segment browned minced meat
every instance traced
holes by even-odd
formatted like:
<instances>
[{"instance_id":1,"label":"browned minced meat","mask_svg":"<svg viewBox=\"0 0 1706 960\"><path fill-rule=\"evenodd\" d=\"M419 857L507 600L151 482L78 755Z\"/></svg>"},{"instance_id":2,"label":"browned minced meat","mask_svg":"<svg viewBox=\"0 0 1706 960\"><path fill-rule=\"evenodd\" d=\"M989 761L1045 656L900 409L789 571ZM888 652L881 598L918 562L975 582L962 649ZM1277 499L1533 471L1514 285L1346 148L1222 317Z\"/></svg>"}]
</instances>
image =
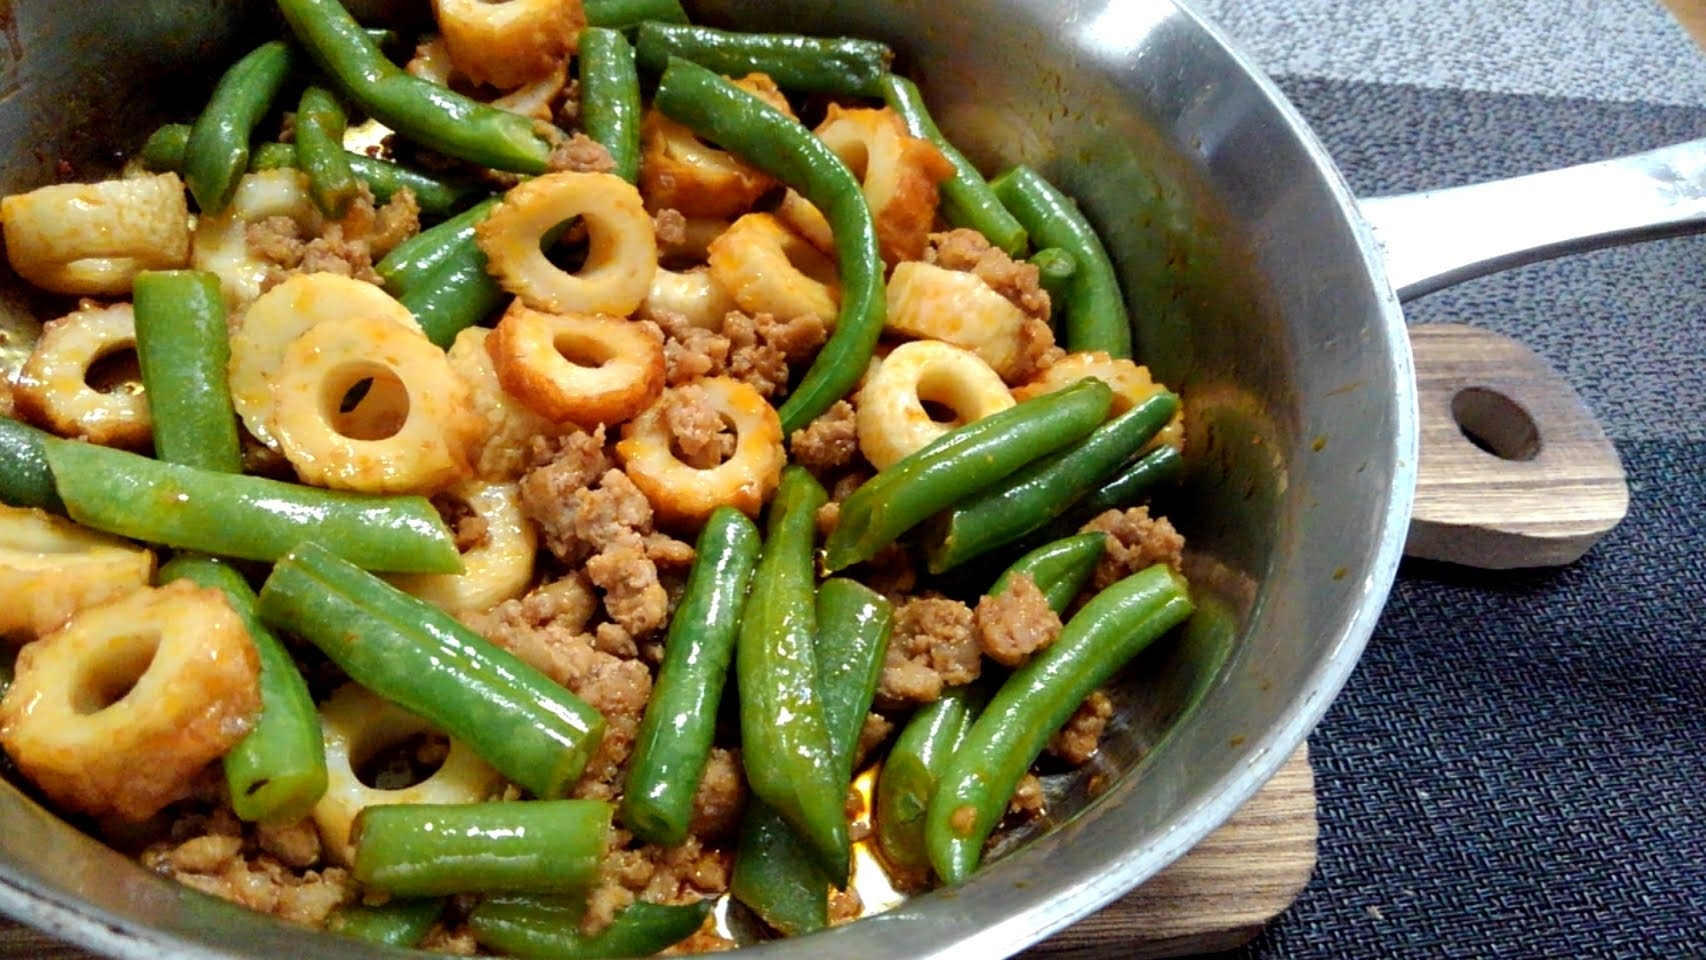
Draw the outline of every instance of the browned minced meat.
<instances>
[{"instance_id":1,"label":"browned minced meat","mask_svg":"<svg viewBox=\"0 0 1706 960\"><path fill-rule=\"evenodd\" d=\"M1021 352L1014 369L1007 372L1009 382L1016 383L1029 380L1064 356L1064 351L1056 345L1051 324L1049 295L1040 287L1038 271L1034 265L1013 259L1004 251L995 247L978 231L963 228L931 235L925 255L926 261L947 269L974 273L991 288L1017 306L1027 317L1020 333Z\"/></svg>"},{"instance_id":2,"label":"browned minced meat","mask_svg":"<svg viewBox=\"0 0 1706 960\"><path fill-rule=\"evenodd\" d=\"M1041 814L1046 809L1046 798L1040 779L1033 773L1027 772L1020 780L1008 805L1008 813L1030 817Z\"/></svg>"},{"instance_id":3,"label":"browned minced meat","mask_svg":"<svg viewBox=\"0 0 1706 960\"><path fill-rule=\"evenodd\" d=\"M718 330L710 330L696 325L680 314L664 311L657 315L656 322L664 336L666 380L669 385L677 386L702 378L721 375L727 371L731 344L728 337Z\"/></svg>"},{"instance_id":4,"label":"browned minced meat","mask_svg":"<svg viewBox=\"0 0 1706 960\"><path fill-rule=\"evenodd\" d=\"M983 234L973 229L961 228L930 235L924 259L942 268L973 273L1029 316L1047 321L1050 311L1048 296L1040 285L1038 268L1029 263L1015 260L1004 251L990 244Z\"/></svg>"},{"instance_id":5,"label":"browned minced meat","mask_svg":"<svg viewBox=\"0 0 1706 960\"><path fill-rule=\"evenodd\" d=\"M320 863L319 837L312 823L306 820L290 825L244 829L226 807L207 815L189 815L173 823L172 837L149 846L139 858L143 866L197 890L298 924L319 927L333 908L356 899L356 885L346 870L334 867L311 869Z\"/></svg>"},{"instance_id":6,"label":"browned minced meat","mask_svg":"<svg viewBox=\"0 0 1706 960\"><path fill-rule=\"evenodd\" d=\"M1011 667L1020 665L1036 652L1052 644L1062 629L1060 617L1052 610L1046 597L1029 574L1021 573L1010 581L1006 590L1000 596L982 596L974 611L978 640L984 653L1000 664Z\"/></svg>"},{"instance_id":7,"label":"browned minced meat","mask_svg":"<svg viewBox=\"0 0 1706 960\"><path fill-rule=\"evenodd\" d=\"M855 888L831 891L828 913L830 926L838 926L859 919L864 913L862 898Z\"/></svg>"},{"instance_id":8,"label":"browned minced meat","mask_svg":"<svg viewBox=\"0 0 1706 960\"><path fill-rule=\"evenodd\" d=\"M1101 590L1126 576L1158 563L1165 563L1177 570L1181 569L1184 540L1166 517L1151 517L1147 505L1123 510L1111 510L1097 516L1081 527L1081 532L1100 531L1108 534L1106 549L1093 577L1091 588Z\"/></svg>"},{"instance_id":9,"label":"browned minced meat","mask_svg":"<svg viewBox=\"0 0 1706 960\"><path fill-rule=\"evenodd\" d=\"M438 494L431 499L453 534L457 550L461 553L466 553L479 547L485 542L489 534L489 524L464 501L444 494Z\"/></svg>"},{"instance_id":10,"label":"browned minced meat","mask_svg":"<svg viewBox=\"0 0 1706 960\"><path fill-rule=\"evenodd\" d=\"M790 439L789 448L793 462L804 466L820 479L838 472L856 463L860 458L854 406L845 400L840 400L805 427L796 431Z\"/></svg>"},{"instance_id":11,"label":"browned minced meat","mask_svg":"<svg viewBox=\"0 0 1706 960\"><path fill-rule=\"evenodd\" d=\"M263 286L269 287L294 274L329 272L377 284L383 282L372 265L403 240L419 231L419 208L412 191L402 190L378 207L365 186L361 195L351 203L343 219L326 223L319 236L305 237L299 225L289 217L271 216L246 227L245 241L252 255L270 265Z\"/></svg>"},{"instance_id":12,"label":"browned minced meat","mask_svg":"<svg viewBox=\"0 0 1706 960\"><path fill-rule=\"evenodd\" d=\"M662 403L662 417L667 431L674 440L674 446L682 462L699 469L707 469L723 462L733 451L736 437L728 428L702 384L688 383L668 391Z\"/></svg>"},{"instance_id":13,"label":"browned minced meat","mask_svg":"<svg viewBox=\"0 0 1706 960\"><path fill-rule=\"evenodd\" d=\"M694 796L689 830L691 834L705 840L718 840L732 836L745 806L747 791L738 753L722 747L713 747Z\"/></svg>"},{"instance_id":14,"label":"browned minced meat","mask_svg":"<svg viewBox=\"0 0 1706 960\"><path fill-rule=\"evenodd\" d=\"M976 679L981 672L982 658L973 624L973 611L963 603L946 597L924 596L904 601L896 608L893 627L877 692L879 705L894 707L909 702L930 702L939 698L944 687L962 685Z\"/></svg>"},{"instance_id":15,"label":"browned minced meat","mask_svg":"<svg viewBox=\"0 0 1706 960\"><path fill-rule=\"evenodd\" d=\"M547 548L567 565L583 564L589 580L603 591L606 608L613 620L636 639L660 628L668 618L669 602L654 557L675 551L661 548L661 534L654 530L651 503L624 473L613 466L604 446L603 428L591 433L575 432L552 441L535 441L535 466L520 479L519 490L523 513L538 523Z\"/></svg>"},{"instance_id":16,"label":"browned minced meat","mask_svg":"<svg viewBox=\"0 0 1706 960\"><path fill-rule=\"evenodd\" d=\"M768 314L750 315L732 310L725 318L722 332L731 343L727 374L752 386L765 397L774 397L785 391L789 377L789 364L810 356L827 339L828 327L822 319L812 315L783 320Z\"/></svg>"},{"instance_id":17,"label":"browned minced meat","mask_svg":"<svg viewBox=\"0 0 1706 960\"><path fill-rule=\"evenodd\" d=\"M705 847L695 835L680 845L671 847L648 845L626 848L626 835L618 830L619 847L605 856L598 884L587 894L587 911L582 920L581 931L590 935L607 927L616 914L637 900L668 904L694 902L719 895L727 889L732 861L732 850Z\"/></svg>"},{"instance_id":18,"label":"browned minced meat","mask_svg":"<svg viewBox=\"0 0 1706 960\"><path fill-rule=\"evenodd\" d=\"M653 216L654 234L659 247L675 247L684 244L687 238L687 218L674 208L666 208L657 211Z\"/></svg>"},{"instance_id":19,"label":"browned minced meat","mask_svg":"<svg viewBox=\"0 0 1706 960\"><path fill-rule=\"evenodd\" d=\"M894 729L894 723L882 715L874 712L868 712L861 728L855 749L854 770L862 769L878 747L887 739Z\"/></svg>"},{"instance_id":20,"label":"browned minced meat","mask_svg":"<svg viewBox=\"0 0 1706 960\"><path fill-rule=\"evenodd\" d=\"M567 171L593 173L610 173L616 169L615 161L607 148L584 134L577 132L566 140L557 144L550 153L547 163L548 169L553 172Z\"/></svg>"},{"instance_id":21,"label":"browned minced meat","mask_svg":"<svg viewBox=\"0 0 1706 960\"><path fill-rule=\"evenodd\" d=\"M1098 690L1092 692L1078 708L1064 727L1053 736L1047 746L1048 752L1074 765L1083 765L1095 754L1104 731L1113 714L1113 704L1106 694Z\"/></svg>"},{"instance_id":22,"label":"browned minced meat","mask_svg":"<svg viewBox=\"0 0 1706 960\"><path fill-rule=\"evenodd\" d=\"M651 672L641 661L612 652L611 631L588 627L597 602L581 574L573 574L537 589L522 598L503 602L486 612L466 617L469 626L576 694L605 717L605 736L589 763L575 795L595 799L612 799L619 787L651 686Z\"/></svg>"}]
</instances>

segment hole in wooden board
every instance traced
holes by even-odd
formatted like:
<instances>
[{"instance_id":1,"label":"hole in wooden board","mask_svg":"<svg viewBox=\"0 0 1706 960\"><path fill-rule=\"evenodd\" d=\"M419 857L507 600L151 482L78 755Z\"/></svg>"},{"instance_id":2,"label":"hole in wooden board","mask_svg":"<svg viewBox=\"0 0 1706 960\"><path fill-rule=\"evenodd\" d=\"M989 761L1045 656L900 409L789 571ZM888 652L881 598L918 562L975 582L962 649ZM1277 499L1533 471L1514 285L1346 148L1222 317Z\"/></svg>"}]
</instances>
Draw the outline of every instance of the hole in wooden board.
<instances>
[{"instance_id":1,"label":"hole in wooden board","mask_svg":"<svg viewBox=\"0 0 1706 960\"><path fill-rule=\"evenodd\" d=\"M1538 428L1530 414L1519 404L1504 394L1486 387L1469 387L1459 391L1453 396L1451 406L1453 417L1464 436L1479 448L1502 459L1513 461L1533 460L1540 452L1542 443Z\"/></svg>"}]
</instances>

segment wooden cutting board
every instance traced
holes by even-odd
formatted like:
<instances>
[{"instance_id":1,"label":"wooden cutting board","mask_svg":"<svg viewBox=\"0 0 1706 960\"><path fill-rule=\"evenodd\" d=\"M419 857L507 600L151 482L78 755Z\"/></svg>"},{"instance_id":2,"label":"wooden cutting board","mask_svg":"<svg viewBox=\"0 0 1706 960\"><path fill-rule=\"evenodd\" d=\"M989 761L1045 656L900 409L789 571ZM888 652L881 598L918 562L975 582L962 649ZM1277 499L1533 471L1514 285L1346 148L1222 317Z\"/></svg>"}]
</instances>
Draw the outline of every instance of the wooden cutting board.
<instances>
[{"instance_id":1,"label":"wooden cutting board","mask_svg":"<svg viewBox=\"0 0 1706 960\"><path fill-rule=\"evenodd\" d=\"M1258 934L1266 923L1286 910L1307 883L1316 863L1317 825L1313 775L1304 749L1300 749L1261 791L1193 851L1128 896L1023 955L1028 960L1088 960L1092 958L1161 958L1222 951L1238 947ZM0 919L0 960L91 960L90 954L5 919Z\"/></svg>"}]
</instances>

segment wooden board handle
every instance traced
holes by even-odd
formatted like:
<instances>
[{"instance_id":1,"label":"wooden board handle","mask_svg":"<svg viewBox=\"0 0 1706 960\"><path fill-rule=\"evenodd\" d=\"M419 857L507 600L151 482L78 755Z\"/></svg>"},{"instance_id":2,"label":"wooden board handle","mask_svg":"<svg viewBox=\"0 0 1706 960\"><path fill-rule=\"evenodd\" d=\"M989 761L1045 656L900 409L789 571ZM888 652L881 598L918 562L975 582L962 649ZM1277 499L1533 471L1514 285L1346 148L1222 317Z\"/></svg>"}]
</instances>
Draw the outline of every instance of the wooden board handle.
<instances>
[{"instance_id":1,"label":"wooden board handle","mask_svg":"<svg viewBox=\"0 0 1706 960\"><path fill-rule=\"evenodd\" d=\"M1543 359L1515 340L1494 332L1457 324L1427 324L1409 328L1418 386L1421 447L1416 498L1405 551L1408 555L1490 569L1563 565L1573 562L1622 520L1628 509L1628 486L1618 454L1581 398Z\"/></svg>"}]
</instances>

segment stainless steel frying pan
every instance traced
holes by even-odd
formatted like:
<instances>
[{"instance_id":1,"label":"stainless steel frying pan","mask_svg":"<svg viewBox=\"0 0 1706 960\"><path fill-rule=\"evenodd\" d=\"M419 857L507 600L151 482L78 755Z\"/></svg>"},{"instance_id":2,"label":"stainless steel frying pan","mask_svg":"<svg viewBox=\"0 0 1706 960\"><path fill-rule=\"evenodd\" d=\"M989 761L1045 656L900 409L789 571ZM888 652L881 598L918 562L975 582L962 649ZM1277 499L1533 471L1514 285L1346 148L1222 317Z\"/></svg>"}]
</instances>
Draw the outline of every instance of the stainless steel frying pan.
<instances>
[{"instance_id":1,"label":"stainless steel frying pan","mask_svg":"<svg viewBox=\"0 0 1706 960\"><path fill-rule=\"evenodd\" d=\"M1399 298L1488 269L1643 231L1688 229L1702 217L1701 145L1573 177L1606 177L1654 209L1619 200L1625 218L1529 234L1465 255L1463 218L1444 195L1358 203L1310 131L1270 83L1211 26L1168 0L963 0L957 3L712 0L696 5L706 20L755 28L870 35L890 41L925 89L943 129L990 171L1019 160L1036 165L1082 201L1120 265L1144 359L1188 399L1189 488L1173 515L1191 540L1190 573L1204 609L1178 637L1130 669L1116 692L1119 712L1097 770L1055 784L1052 824L1010 840L971 881L808 940L760 945L755 954L829 958L1007 956L1094 911L1180 856L1244 802L1301 743L1348 677L1383 605L1405 542L1418 466L1417 393ZM167 114L193 112L218 69L269 23L268 5L237 0L140 0L112 13L42 0L17 0L0 8L0 188L9 191L111 167L113 144L135 144ZM0 784L0 911L91 949L119 957L383 956L389 951L301 931L154 878ZM32 337L31 298L8 276L0 300L14 351ZM1408 217L1440 216L1452 243L1416 230ZM1551 206L1494 220L1550 227ZM1611 189L1596 179L1575 197ZM1488 200L1473 199L1469 211L1489 214Z\"/></svg>"}]
</instances>

